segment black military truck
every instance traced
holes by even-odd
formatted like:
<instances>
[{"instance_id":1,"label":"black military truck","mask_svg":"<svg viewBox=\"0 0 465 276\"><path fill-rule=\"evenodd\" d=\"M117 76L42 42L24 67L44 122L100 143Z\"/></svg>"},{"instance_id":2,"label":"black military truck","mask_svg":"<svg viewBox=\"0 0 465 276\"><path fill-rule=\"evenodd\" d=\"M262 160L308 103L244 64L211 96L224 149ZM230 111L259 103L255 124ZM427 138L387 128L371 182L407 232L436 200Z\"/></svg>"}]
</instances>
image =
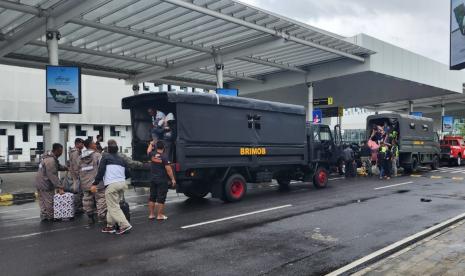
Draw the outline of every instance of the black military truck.
<instances>
[{"instance_id":1,"label":"black military truck","mask_svg":"<svg viewBox=\"0 0 465 276\"><path fill-rule=\"evenodd\" d=\"M134 160L148 161L146 150L151 138L150 132L152 120L147 110L152 107L165 113L174 113L177 136L172 157L177 179L177 190L189 197L201 198L211 193L213 197L232 202L240 200L245 196L247 189L246 183L265 183L276 179L280 186L287 187L292 180L303 181L312 180L317 189L327 186L329 171L343 153L340 147L334 141L330 128L325 125L306 124L305 109L301 106L291 105L245 98L203 93L161 92L141 94L122 99L122 108L131 110L132 136L132 156ZM148 169L139 169L132 172L132 184L136 186L150 186L150 178Z\"/></svg>"},{"instance_id":2,"label":"black military truck","mask_svg":"<svg viewBox=\"0 0 465 276\"><path fill-rule=\"evenodd\" d=\"M374 127L387 125L391 129L397 131L398 135L399 155L399 165L407 172L414 172L418 170L419 166L428 165L433 169L437 169L440 165L440 150L439 137L433 127L433 120L428 118L396 113L387 113L385 114L372 115L367 118L367 137L371 137L370 136Z\"/></svg>"}]
</instances>

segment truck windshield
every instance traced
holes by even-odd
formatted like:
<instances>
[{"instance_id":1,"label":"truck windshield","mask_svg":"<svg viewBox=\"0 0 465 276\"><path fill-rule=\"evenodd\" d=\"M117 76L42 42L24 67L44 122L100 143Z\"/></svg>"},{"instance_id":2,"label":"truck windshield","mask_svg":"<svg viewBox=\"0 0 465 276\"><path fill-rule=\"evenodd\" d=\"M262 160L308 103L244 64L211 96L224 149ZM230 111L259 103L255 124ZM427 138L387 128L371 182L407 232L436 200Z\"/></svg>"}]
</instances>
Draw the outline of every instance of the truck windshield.
<instances>
[{"instance_id":1,"label":"truck windshield","mask_svg":"<svg viewBox=\"0 0 465 276\"><path fill-rule=\"evenodd\" d=\"M322 127L320 130L320 140L323 141L330 141L332 140L331 133L330 129L327 127Z\"/></svg>"}]
</instances>

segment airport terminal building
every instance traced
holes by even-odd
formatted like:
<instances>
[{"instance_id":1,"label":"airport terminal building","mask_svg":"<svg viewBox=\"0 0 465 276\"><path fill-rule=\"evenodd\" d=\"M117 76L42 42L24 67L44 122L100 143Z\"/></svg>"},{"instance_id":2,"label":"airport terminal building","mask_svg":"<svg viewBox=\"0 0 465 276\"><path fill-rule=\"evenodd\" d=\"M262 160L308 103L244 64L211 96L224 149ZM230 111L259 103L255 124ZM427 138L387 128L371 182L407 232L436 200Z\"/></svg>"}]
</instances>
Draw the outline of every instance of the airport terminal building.
<instances>
[{"instance_id":1,"label":"airport terminal building","mask_svg":"<svg viewBox=\"0 0 465 276\"><path fill-rule=\"evenodd\" d=\"M406 113L418 111L429 117L440 118L442 113L456 112L454 116L463 118L463 86L465 82L465 72L454 72L446 65L367 35L361 34L351 37L344 37L253 6L231 0L212 1L209 5L203 5L204 1L184 1L178 0L125 2L127 1L33 1L29 4L0 0L0 11L11 19L0 21L0 78L2 85L0 96L0 158L4 160L25 162L33 160L45 149L51 148L44 141L59 141L70 147L76 137L95 137L100 133L105 141L111 138L118 142L123 153L131 154L131 132L129 112L121 109L121 99L136 93L164 90L184 90L179 87L133 91L132 85L147 83L162 83L194 88L195 92L226 88L237 89L240 96L306 106L307 120L313 119L314 99L332 97L337 108L364 108L373 112L390 111ZM81 114L47 114L46 109L46 65L81 67L82 76Z\"/></svg>"}]
</instances>

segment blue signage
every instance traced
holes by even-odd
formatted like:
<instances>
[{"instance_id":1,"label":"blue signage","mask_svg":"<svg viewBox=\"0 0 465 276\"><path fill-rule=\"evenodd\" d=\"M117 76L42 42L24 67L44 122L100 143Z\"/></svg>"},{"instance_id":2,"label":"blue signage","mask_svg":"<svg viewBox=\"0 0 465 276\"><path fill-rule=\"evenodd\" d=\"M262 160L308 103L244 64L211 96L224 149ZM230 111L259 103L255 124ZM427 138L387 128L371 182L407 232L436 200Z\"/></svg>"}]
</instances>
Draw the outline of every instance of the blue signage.
<instances>
[{"instance_id":1,"label":"blue signage","mask_svg":"<svg viewBox=\"0 0 465 276\"><path fill-rule=\"evenodd\" d=\"M452 116L443 116L442 119L442 131L445 132L453 132L454 128L453 129L454 119Z\"/></svg>"},{"instance_id":2,"label":"blue signage","mask_svg":"<svg viewBox=\"0 0 465 276\"><path fill-rule=\"evenodd\" d=\"M79 67L67 66L46 66L46 113L58 113L81 114L81 73Z\"/></svg>"},{"instance_id":3,"label":"blue signage","mask_svg":"<svg viewBox=\"0 0 465 276\"><path fill-rule=\"evenodd\" d=\"M410 115L419 117L423 117L423 113L421 112L410 112Z\"/></svg>"},{"instance_id":4,"label":"blue signage","mask_svg":"<svg viewBox=\"0 0 465 276\"><path fill-rule=\"evenodd\" d=\"M312 119L313 123L320 124L322 121L322 110L320 109L315 109L314 111L313 109L313 114Z\"/></svg>"},{"instance_id":5,"label":"blue signage","mask_svg":"<svg viewBox=\"0 0 465 276\"><path fill-rule=\"evenodd\" d=\"M239 94L239 91L236 89L229 89L221 88L217 88L216 91L217 94L221 95L232 96L236 96L236 98Z\"/></svg>"}]
</instances>

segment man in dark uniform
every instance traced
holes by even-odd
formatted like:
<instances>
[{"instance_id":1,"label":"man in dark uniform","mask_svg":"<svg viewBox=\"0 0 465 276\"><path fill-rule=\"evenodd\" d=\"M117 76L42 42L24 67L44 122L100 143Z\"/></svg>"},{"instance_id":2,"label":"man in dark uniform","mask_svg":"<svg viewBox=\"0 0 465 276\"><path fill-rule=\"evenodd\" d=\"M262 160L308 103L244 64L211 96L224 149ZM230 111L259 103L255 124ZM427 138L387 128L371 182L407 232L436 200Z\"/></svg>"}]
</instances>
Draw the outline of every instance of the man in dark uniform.
<instances>
[{"instance_id":1,"label":"man in dark uniform","mask_svg":"<svg viewBox=\"0 0 465 276\"><path fill-rule=\"evenodd\" d=\"M171 180L172 186L175 189L176 183L172 169L170 165L170 162L164 153L165 147L164 143L161 141L157 141L154 146L154 142L150 143L147 152L151 161L151 182L149 204L149 219L166 220L168 217L164 215L164 206L169 186L169 180ZM157 209L157 215L155 218L155 209Z\"/></svg>"}]
</instances>

